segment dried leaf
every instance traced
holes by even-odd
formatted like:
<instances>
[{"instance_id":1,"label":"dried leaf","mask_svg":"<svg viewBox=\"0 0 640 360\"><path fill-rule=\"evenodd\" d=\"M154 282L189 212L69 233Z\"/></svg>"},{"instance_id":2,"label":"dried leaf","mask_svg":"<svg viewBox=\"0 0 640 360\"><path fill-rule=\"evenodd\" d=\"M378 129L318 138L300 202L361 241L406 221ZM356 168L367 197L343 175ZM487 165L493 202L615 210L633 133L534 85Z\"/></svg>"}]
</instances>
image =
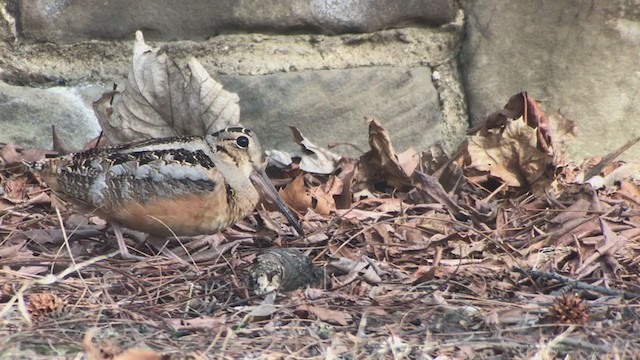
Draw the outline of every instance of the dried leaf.
<instances>
[{"instance_id":1,"label":"dried leaf","mask_svg":"<svg viewBox=\"0 0 640 360\"><path fill-rule=\"evenodd\" d=\"M101 133L100 135L91 140L83 147L82 151L85 151L90 149L106 147L111 145L111 144L105 135Z\"/></svg>"},{"instance_id":2,"label":"dried leaf","mask_svg":"<svg viewBox=\"0 0 640 360\"><path fill-rule=\"evenodd\" d=\"M377 221L379 219L383 217L388 217L387 214L374 211L361 210L359 209L354 208L350 209L340 209L336 211L336 214L341 217L348 219L355 219L363 221L366 220L373 220Z\"/></svg>"},{"instance_id":3,"label":"dried leaf","mask_svg":"<svg viewBox=\"0 0 640 360\"><path fill-rule=\"evenodd\" d=\"M60 243L60 238L61 229L31 229L33 230L28 230L24 232L25 236L26 236L32 241L38 244L43 245L49 243L57 244Z\"/></svg>"},{"instance_id":4,"label":"dried leaf","mask_svg":"<svg viewBox=\"0 0 640 360\"><path fill-rule=\"evenodd\" d=\"M384 129L378 120L372 117L365 118L369 125L369 142L371 150L364 154L359 161L355 179L358 184L367 183L369 188L379 188L381 184L387 185L397 189L406 189L412 184L411 177L412 173L407 173L401 164L391 142L390 137L386 129ZM417 162L414 167L411 160L405 160L406 171L416 170ZM409 151L404 157L410 159L414 156ZM362 186L356 186L357 190L361 190Z\"/></svg>"},{"instance_id":5,"label":"dried leaf","mask_svg":"<svg viewBox=\"0 0 640 360\"><path fill-rule=\"evenodd\" d=\"M323 174L329 174L334 172L341 157L338 155L331 152L327 149L321 148L314 144L302 135L300 131L295 126L289 126L295 141L301 146L302 152L299 166L302 170L310 173Z\"/></svg>"},{"instance_id":6,"label":"dried leaf","mask_svg":"<svg viewBox=\"0 0 640 360\"><path fill-rule=\"evenodd\" d=\"M552 154L553 152L550 126L548 118L536 101L525 92L524 94L526 103L524 118L526 123L531 127L536 129L537 145L537 149L547 154Z\"/></svg>"},{"instance_id":7,"label":"dried leaf","mask_svg":"<svg viewBox=\"0 0 640 360\"><path fill-rule=\"evenodd\" d=\"M116 96L112 108L110 104L113 92L104 94L102 98L94 103L94 111L105 134L112 143L120 143L147 138L157 138L181 135L205 135L239 123L239 99L237 94L224 91L221 85L213 80L199 62L194 58L189 60L186 68L181 67L160 50L149 47L144 41L142 33L137 31L133 52L132 66L124 92L121 96Z\"/></svg>"},{"instance_id":8,"label":"dried leaf","mask_svg":"<svg viewBox=\"0 0 640 360\"><path fill-rule=\"evenodd\" d=\"M472 134L482 127L482 133L486 133L488 129L504 128L510 123L517 119L522 117L526 125L535 130L536 143L536 147L539 151L549 155L555 154L566 161L565 148L563 143L567 137L571 137L575 136L575 123L566 120L564 129L558 127L553 123L558 121L558 116L554 119L547 117L536 101L526 92L522 92L512 96L503 109L490 114L487 118L481 125L469 131L468 134ZM560 164L559 159L555 164Z\"/></svg>"},{"instance_id":9,"label":"dried leaf","mask_svg":"<svg viewBox=\"0 0 640 360\"><path fill-rule=\"evenodd\" d=\"M467 258L470 254L475 253L482 253L488 245L486 241L477 241L470 243L463 241L457 241L453 242L450 242L449 245L451 249L450 253L455 255L459 258Z\"/></svg>"},{"instance_id":10,"label":"dried leaf","mask_svg":"<svg viewBox=\"0 0 640 360\"><path fill-rule=\"evenodd\" d=\"M550 132L549 136L552 140L554 152L554 165L557 167L563 167L573 162L572 161L567 153L567 148L570 142L574 140L576 136L576 122L567 118L558 111L548 117Z\"/></svg>"},{"instance_id":11,"label":"dried leaf","mask_svg":"<svg viewBox=\"0 0 640 360\"><path fill-rule=\"evenodd\" d=\"M343 257L330 261L329 265L330 267L343 272L347 274L346 277L354 279L359 276L364 280L371 284L377 284L382 281L371 261L368 261L360 259L356 261Z\"/></svg>"},{"instance_id":12,"label":"dried leaf","mask_svg":"<svg viewBox=\"0 0 640 360\"><path fill-rule=\"evenodd\" d=\"M417 171L415 175L416 179L416 189L418 194L422 197L423 201L427 202L427 200L432 199L446 207L450 211L458 218L466 218L467 215L462 207L447 193L439 182L435 177Z\"/></svg>"},{"instance_id":13,"label":"dried leaf","mask_svg":"<svg viewBox=\"0 0 640 360\"><path fill-rule=\"evenodd\" d=\"M14 176L10 178L3 181L4 189L4 198L14 203L22 203L25 199L26 188L28 180L27 176L22 175L20 176Z\"/></svg>"},{"instance_id":14,"label":"dried leaf","mask_svg":"<svg viewBox=\"0 0 640 360\"><path fill-rule=\"evenodd\" d=\"M311 187L308 191L304 184L304 176L301 172L296 178L283 189L278 191L287 204L299 212L304 213L310 208L318 214L328 216L332 210L336 210L335 202L333 198L333 194L339 194L342 190L342 185L339 179L333 175L327 184Z\"/></svg>"},{"instance_id":15,"label":"dried leaf","mask_svg":"<svg viewBox=\"0 0 640 360\"><path fill-rule=\"evenodd\" d=\"M333 310L318 306L308 305L300 305L296 308L299 310L306 311L314 315L319 319L326 322L339 325L345 326L349 324L352 320L352 316L349 314L341 311Z\"/></svg>"},{"instance_id":16,"label":"dried leaf","mask_svg":"<svg viewBox=\"0 0 640 360\"><path fill-rule=\"evenodd\" d=\"M401 153L397 155L398 162L404 173L410 176L413 174L420 162L420 155L412 146L410 148Z\"/></svg>"},{"instance_id":17,"label":"dried leaf","mask_svg":"<svg viewBox=\"0 0 640 360\"><path fill-rule=\"evenodd\" d=\"M441 144L438 143L431 146L431 147L420 154L422 169L422 171L428 174L434 174L434 176L436 172L443 172L448 164L450 159L452 160L456 157L449 157L443 148Z\"/></svg>"},{"instance_id":18,"label":"dried leaf","mask_svg":"<svg viewBox=\"0 0 640 360\"><path fill-rule=\"evenodd\" d=\"M8 200L4 199L0 199L0 211L2 211L6 210L10 208L14 208L15 206L16 205L12 202Z\"/></svg>"},{"instance_id":19,"label":"dried leaf","mask_svg":"<svg viewBox=\"0 0 640 360\"><path fill-rule=\"evenodd\" d=\"M266 155L268 160L269 166L274 166L280 169L283 169L291 165L293 161L291 156L289 153L282 151L273 149L266 151Z\"/></svg>"},{"instance_id":20,"label":"dried leaf","mask_svg":"<svg viewBox=\"0 0 640 360\"><path fill-rule=\"evenodd\" d=\"M227 319L225 315L221 314L216 316L203 316L195 318L188 319L178 318L166 319L167 324L171 326L174 330L187 330L210 329L217 329L222 326L224 326Z\"/></svg>"},{"instance_id":21,"label":"dried leaf","mask_svg":"<svg viewBox=\"0 0 640 360\"><path fill-rule=\"evenodd\" d=\"M17 151L14 143L10 142L3 146L0 150L0 156L5 164L10 165L16 164L21 162L22 158Z\"/></svg>"},{"instance_id":22,"label":"dried leaf","mask_svg":"<svg viewBox=\"0 0 640 360\"><path fill-rule=\"evenodd\" d=\"M257 318L262 318L270 316L274 313L278 311L278 309L275 305L271 304L260 304L252 309L249 313L248 316L249 316Z\"/></svg>"},{"instance_id":23,"label":"dried leaf","mask_svg":"<svg viewBox=\"0 0 640 360\"><path fill-rule=\"evenodd\" d=\"M352 201L351 183L356 170L357 162L356 160L351 158L343 157L338 164L338 168L336 171L337 177L342 183L342 192L339 194L335 194L334 199L336 204L336 208L341 209L347 209L351 207Z\"/></svg>"},{"instance_id":24,"label":"dried leaf","mask_svg":"<svg viewBox=\"0 0 640 360\"><path fill-rule=\"evenodd\" d=\"M621 181L620 188L617 192L618 195L625 199L634 203L636 208L640 206L640 189L637 184L629 181Z\"/></svg>"},{"instance_id":25,"label":"dried leaf","mask_svg":"<svg viewBox=\"0 0 640 360\"><path fill-rule=\"evenodd\" d=\"M526 188L536 185L536 189L543 189L551 183L553 174L548 173L548 165L552 165L553 157L538 150L536 146L536 130L529 127L520 119L507 124L504 132L491 132L481 135L469 136L466 157L469 161L464 170L473 172L469 174L487 173L505 182L509 187Z\"/></svg>"},{"instance_id":26,"label":"dried leaf","mask_svg":"<svg viewBox=\"0 0 640 360\"><path fill-rule=\"evenodd\" d=\"M123 350L112 341L104 341L97 345L93 345L93 339L98 331L98 328L90 328L85 334L83 341L83 346L87 360L160 360L166 358L153 350L147 349L134 348Z\"/></svg>"},{"instance_id":27,"label":"dried leaf","mask_svg":"<svg viewBox=\"0 0 640 360\"><path fill-rule=\"evenodd\" d=\"M18 244L1 247L0 248L0 259L14 258L18 254L20 250L22 250L26 242L27 241L23 240L16 243Z\"/></svg>"},{"instance_id":28,"label":"dried leaf","mask_svg":"<svg viewBox=\"0 0 640 360\"><path fill-rule=\"evenodd\" d=\"M59 153L60 154L69 154L75 152L75 150L71 147L67 141L60 136L56 130L55 125L52 125L53 150Z\"/></svg>"},{"instance_id":29,"label":"dried leaf","mask_svg":"<svg viewBox=\"0 0 640 360\"><path fill-rule=\"evenodd\" d=\"M22 153L22 158L24 161L31 162L35 162L40 161L44 159L47 152L43 149L39 148L31 148L24 150Z\"/></svg>"}]
</instances>

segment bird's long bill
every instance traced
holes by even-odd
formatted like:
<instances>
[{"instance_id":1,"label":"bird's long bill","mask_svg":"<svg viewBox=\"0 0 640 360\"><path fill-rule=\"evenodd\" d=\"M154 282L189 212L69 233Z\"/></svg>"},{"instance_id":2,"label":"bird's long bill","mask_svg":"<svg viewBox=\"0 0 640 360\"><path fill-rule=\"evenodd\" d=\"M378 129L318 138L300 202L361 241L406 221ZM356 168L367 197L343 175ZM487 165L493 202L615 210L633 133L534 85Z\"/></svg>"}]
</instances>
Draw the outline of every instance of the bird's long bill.
<instances>
[{"instance_id":1,"label":"bird's long bill","mask_svg":"<svg viewBox=\"0 0 640 360\"><path fill-rule=\"evenodd\" d=\"M276 204L279 209L287 219L289 222L296 230L300 236L304 236L304 233L299 222L295 218L290 210L282 198L274 187L264 171L261 169L255 169L251 176L252 182L260 187L260 188L269 201Z\"/></svg>"}]
</instances>

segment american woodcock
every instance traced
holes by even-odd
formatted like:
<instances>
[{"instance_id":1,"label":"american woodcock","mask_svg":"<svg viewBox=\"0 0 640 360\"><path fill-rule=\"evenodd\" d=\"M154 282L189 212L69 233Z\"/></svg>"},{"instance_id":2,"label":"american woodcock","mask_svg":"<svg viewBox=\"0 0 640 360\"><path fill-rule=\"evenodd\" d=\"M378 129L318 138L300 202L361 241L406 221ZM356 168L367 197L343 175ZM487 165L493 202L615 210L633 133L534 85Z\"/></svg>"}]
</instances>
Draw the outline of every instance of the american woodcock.
<instances>
[{"instance_id":1,"label":"american woodcock","mask_svg":"<svg viewBox=\"0 0 640 360\"><path fill-rule=\"evenodd\" d=\"M259 193L254 184L259 186L267 198L275 203L301 236L302 229L263 171L265 164L259 142L252 131L241 127L233 127L202 137L180 137L148 140L105 148L98 148L36 163L32 166L40 172L43 179L58 196L111 222L123 257L136 258L127 250L119 225L163 237L175 235L192 236L219 232L249 214L259 202Z\"/></svg>"}]
</instances>

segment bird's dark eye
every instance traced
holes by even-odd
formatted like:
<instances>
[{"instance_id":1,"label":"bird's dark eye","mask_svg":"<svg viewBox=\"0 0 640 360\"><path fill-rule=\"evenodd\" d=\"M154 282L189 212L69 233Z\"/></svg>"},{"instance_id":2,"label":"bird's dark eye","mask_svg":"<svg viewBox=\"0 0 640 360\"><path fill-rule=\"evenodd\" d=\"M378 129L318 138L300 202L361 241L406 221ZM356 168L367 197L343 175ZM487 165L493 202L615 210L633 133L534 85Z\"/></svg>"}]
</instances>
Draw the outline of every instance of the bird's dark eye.
<instances>
[{"instance_id":1,"label":"bird's dark eye","mask_svg":"<svg viewBox=\"0 0 640 360\"><path fill-rule=\"evenodd\" d=\"M249 145L249 138L245 136L239 136L236 140L236 145L240 148L247 148Z\"/></svg>"}]
</instances>

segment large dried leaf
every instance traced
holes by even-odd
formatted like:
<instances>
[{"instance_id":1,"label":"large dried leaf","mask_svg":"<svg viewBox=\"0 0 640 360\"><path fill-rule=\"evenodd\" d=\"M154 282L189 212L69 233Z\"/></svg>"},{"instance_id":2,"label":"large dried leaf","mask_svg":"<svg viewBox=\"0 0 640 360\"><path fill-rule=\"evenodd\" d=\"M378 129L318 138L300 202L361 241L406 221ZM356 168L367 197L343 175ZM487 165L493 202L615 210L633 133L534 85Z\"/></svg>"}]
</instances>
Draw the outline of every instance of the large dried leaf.
<instances>
[{"instance_id":1,"label":"large dried leaf","mask_svg":"<svg viewBox=\"0 0 640 360\"><path fill-rule=\"evenodd\" d=\"M516 119L522 118L527 125L536 131L536 146L538 150L547 154L552 154L560 152L564 153L564 143L575 136L575 123L563 117L558 113L553 115L556 119L550 119L541 108L536 101L526 92L522 92L514 95L510 98L504 108L489 115L485 121L481 124L485 131L489 129L503 128L512 121Z\"/></svg>"},{"instance_id":2,"label":"large dried leaf","mask_svg":"<svg viewBox=\"0 0 640 360\"><path fill-rule=\"evenodd\" d=\"M527 188L535 183L547 185L552 181L547 175L547 166L552 163L553 157L537 149L537 142L536 129L529 127L523 120L510 121L503 132L489 132L483 135L476 135L468 137L467 157L471 160L465 169L482 172L487 172L492 176L500 179L510 187Z\"/></svg>"},{"instance_id":3,"label":"large dried leaf","mask_svg":"<svg viewBox=\"0 0 640 360\"><path fill-rule=\"evenodd\" d=\"M94 111L105 134L112 143L121 143L144 138L156 138L180 135L204 135L239 123L239 99L237 94L225 91L220 84L213 80L202 66L195 58L191 58L185 68L180 66L159 49L152 48L145 43L142 33L137 31L133 52L132 65L124 91L121 96L113 93L108 93L94 103ZM115 95L112 108L111 96Z\"/></svg>"},{"instance_id":4,"label":"large dried leaf","mask_svg":"<svg viewBox=\"0 0 640 360\"><path fill-rule=\"evenodd\" d=\"M478 181L484 181L490 178L498 178L507 186L525 189L531 188L534 193L543 193L553 181L555 169L570 163L566 154L566 145L575 135L575 123L558 113L547 117L534 99L525 92L512 96L504 109L490 115L485 122L483 130L477 135L469 136L465 153L465 175ZM490 129L500 127L500 131Z\"/></svg>"}]
</instances>

